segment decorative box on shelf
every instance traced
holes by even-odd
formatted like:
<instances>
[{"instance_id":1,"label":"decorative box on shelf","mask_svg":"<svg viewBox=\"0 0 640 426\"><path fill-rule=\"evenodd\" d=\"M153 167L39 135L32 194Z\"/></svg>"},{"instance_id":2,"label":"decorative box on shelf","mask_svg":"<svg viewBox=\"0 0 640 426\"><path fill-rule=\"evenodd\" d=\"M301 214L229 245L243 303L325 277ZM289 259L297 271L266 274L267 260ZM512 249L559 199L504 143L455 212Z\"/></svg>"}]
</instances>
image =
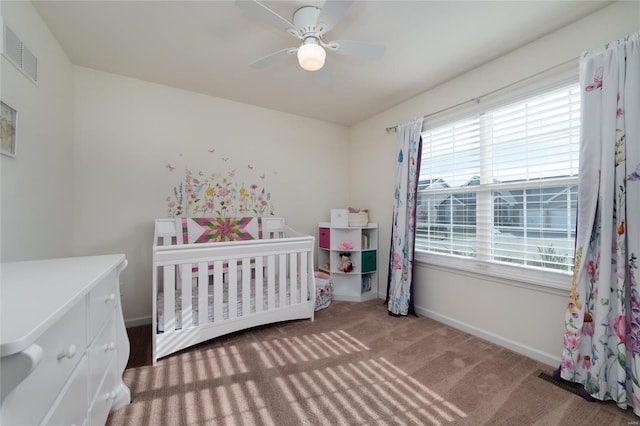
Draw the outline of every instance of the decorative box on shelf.
<instances>
[{"instance_id":1,"label":"decorative box on shelf","mask_svg":"<svg viewBox=\"0 0 640 426\"><path fill-rule=\"evenodd\" d=\"M349 227L349 216L348 209L331 209L331 227Z\"/></svg>"},{"instance_id":2,"label":"decorative box on shelf","mask_svg":"<svg viewBox=\"0 0 640 426\"><path fill-rule=\"evenodd\" d=\"M348 215L348 223L350 227L366 227L368 223L368 212L361 212L351 213L351 211Z\"/></svg>"}]
</instances>

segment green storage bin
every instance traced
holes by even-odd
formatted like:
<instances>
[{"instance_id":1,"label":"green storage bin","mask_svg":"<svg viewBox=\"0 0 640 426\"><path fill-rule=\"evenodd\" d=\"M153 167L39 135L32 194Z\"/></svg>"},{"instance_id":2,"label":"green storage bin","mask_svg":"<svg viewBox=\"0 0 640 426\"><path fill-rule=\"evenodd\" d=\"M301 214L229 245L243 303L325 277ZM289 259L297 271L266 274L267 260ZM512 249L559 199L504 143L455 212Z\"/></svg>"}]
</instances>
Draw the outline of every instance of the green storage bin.
<instances>
[{"instance_id":1,"label":"green storage bin","mask_svg":"<svg viewBox=\"0 0 640 426\"><path fill-rule=\"evenodd\" d=\"M374 272L377 268L377 253L374 249L373 251L366 251L362 252L361 271L363 273Z\"/></svg>"}]
</instances>

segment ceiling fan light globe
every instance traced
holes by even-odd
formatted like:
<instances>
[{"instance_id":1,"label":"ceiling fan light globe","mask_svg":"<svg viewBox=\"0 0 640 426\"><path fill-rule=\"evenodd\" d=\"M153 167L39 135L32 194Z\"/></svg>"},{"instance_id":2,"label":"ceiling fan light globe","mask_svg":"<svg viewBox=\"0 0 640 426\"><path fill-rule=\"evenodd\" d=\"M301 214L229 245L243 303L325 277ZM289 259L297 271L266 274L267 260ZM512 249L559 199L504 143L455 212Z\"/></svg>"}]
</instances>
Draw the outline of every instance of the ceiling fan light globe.
<instances>
[{"instance_id":1,"label":"ceiling fan light globe","mask_svg":"<svg viewBox=\"0 0 640 426\"><path fill-rule=\"evenodd\" d=\"M302 46L298 49L297 54L298 61L300 66L304 69L308 71L316 71L322 68L324 65L326 57L326 53L322 46L316 44L310 43Z\"/></svg>"}]
</instances>

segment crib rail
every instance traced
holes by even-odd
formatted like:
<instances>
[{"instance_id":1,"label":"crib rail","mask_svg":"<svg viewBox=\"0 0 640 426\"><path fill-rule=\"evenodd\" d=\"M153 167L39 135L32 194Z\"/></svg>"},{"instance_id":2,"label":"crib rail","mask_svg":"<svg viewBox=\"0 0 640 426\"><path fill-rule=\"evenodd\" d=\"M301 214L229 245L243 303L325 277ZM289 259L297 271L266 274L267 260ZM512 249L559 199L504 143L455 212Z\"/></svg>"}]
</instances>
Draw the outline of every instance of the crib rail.
<instances>
[{"instance_id":1,"label":"crib rail","mask_svg":"<svg viewBox=\"0 0 640 426\"><path fill-rule=\"evenodd\" d=\"M153 245L153 293L154 363L161 357L205 340L249 327L280 321L301 318L313 318L313 306L315 299L315 283L313 269L314 236L304 236L245 241L189 244L172 244L171 235L156 235L156 242L161 241L169 245ZM162 305L162 316L158 315L158 303Z\"/></svg>"}]
</instances>

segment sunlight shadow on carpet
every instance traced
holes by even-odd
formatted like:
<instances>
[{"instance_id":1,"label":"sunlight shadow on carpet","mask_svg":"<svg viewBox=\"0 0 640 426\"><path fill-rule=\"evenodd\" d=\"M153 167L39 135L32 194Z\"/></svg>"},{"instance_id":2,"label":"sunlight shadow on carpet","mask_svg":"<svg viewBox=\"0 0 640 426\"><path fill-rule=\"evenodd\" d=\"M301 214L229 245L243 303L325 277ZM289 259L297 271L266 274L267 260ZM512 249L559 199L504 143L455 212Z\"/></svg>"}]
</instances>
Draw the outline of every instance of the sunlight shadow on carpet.
<instances>
[{"instance_id":1,"label":"sunlight shadow on carpet","mask_svg":"<svg viewBox=\"0 0 640 426\"><path fill-rule=\"evenodd\" d=\"M468 416L463 411L383 357L370 358L370 347L343 330L305 334L292 337L270 337L245 343L244 349L240 348L242 341L186 352L160 363L154 368L155 374L151 377L148 369L130 370L135 386L132 390L139 400L148 399L147 409L134 414L146 424L184 424L189 425L216 424L269 425L282 424L284 418L287 424L340 425L387 423L435 426L452 425Z\"/></svg>"},{"instance_id":2,"label":"sunlight shadow on carpet","mask_svg":"<svg viewBox=\"0 0 640 426\"><path fill-rule=\"evenodd\" d=\"M295 364L299 362L307 362L312 359L315 360L369 350L367 346L342 330L326 333L314 334L291 338L264 340L260 342L254 342L252 345L259 355L266 368L274 368L275 365L282 367L288 364Z\"/></svg>"},{"instance_id":3,"label":"sunlight shadow on carpet","mask_svg":"<svg viewBox=\"0 0 640 426\"><path fill-rule=\"evenodd\" d=\"M428 419L433 426L451 423L467 416L464 412L422 384L414 380L401 370L393 366L384 357L377 360L370 360L353 363L341 364L334 367L314 370L309 373L291 374L275 379L300 424L338 424L365 423L397 417L400 412L409 422L424 424L420 419Z\"/></svg>"},{"instance_id":4,"label":"sunlight shadow on carpet","mask_svg":"<svg viewBox=\"0 0 640 426\"><path fill-rule=\"evenodd\" d=\"M433 425L439 426L445 423L452 423L467 416L464 412L383 358L362 360L356 363L346 362L329 367L296 373L286 374L275 378L276 383L300 424L324 424L328 425L375 422L390 418L397 418L399 412L409 423L424 424L420 419L426 419ZM313 343L317 349L324 348L321 352L324 357L330 357L332 352L337 356L370 349L343 330L336 332L316 334L309 336L302 336L304 341ZM272 368L274 364L282 365L298 362L292 355L300 352L284 350L292 347L271 341L263 341L253 346L259 352L262 346L267 350L259 355L266 368ZM300 359L306 360L307 356L299 355Z\"/></svg>"}]
</instances>

